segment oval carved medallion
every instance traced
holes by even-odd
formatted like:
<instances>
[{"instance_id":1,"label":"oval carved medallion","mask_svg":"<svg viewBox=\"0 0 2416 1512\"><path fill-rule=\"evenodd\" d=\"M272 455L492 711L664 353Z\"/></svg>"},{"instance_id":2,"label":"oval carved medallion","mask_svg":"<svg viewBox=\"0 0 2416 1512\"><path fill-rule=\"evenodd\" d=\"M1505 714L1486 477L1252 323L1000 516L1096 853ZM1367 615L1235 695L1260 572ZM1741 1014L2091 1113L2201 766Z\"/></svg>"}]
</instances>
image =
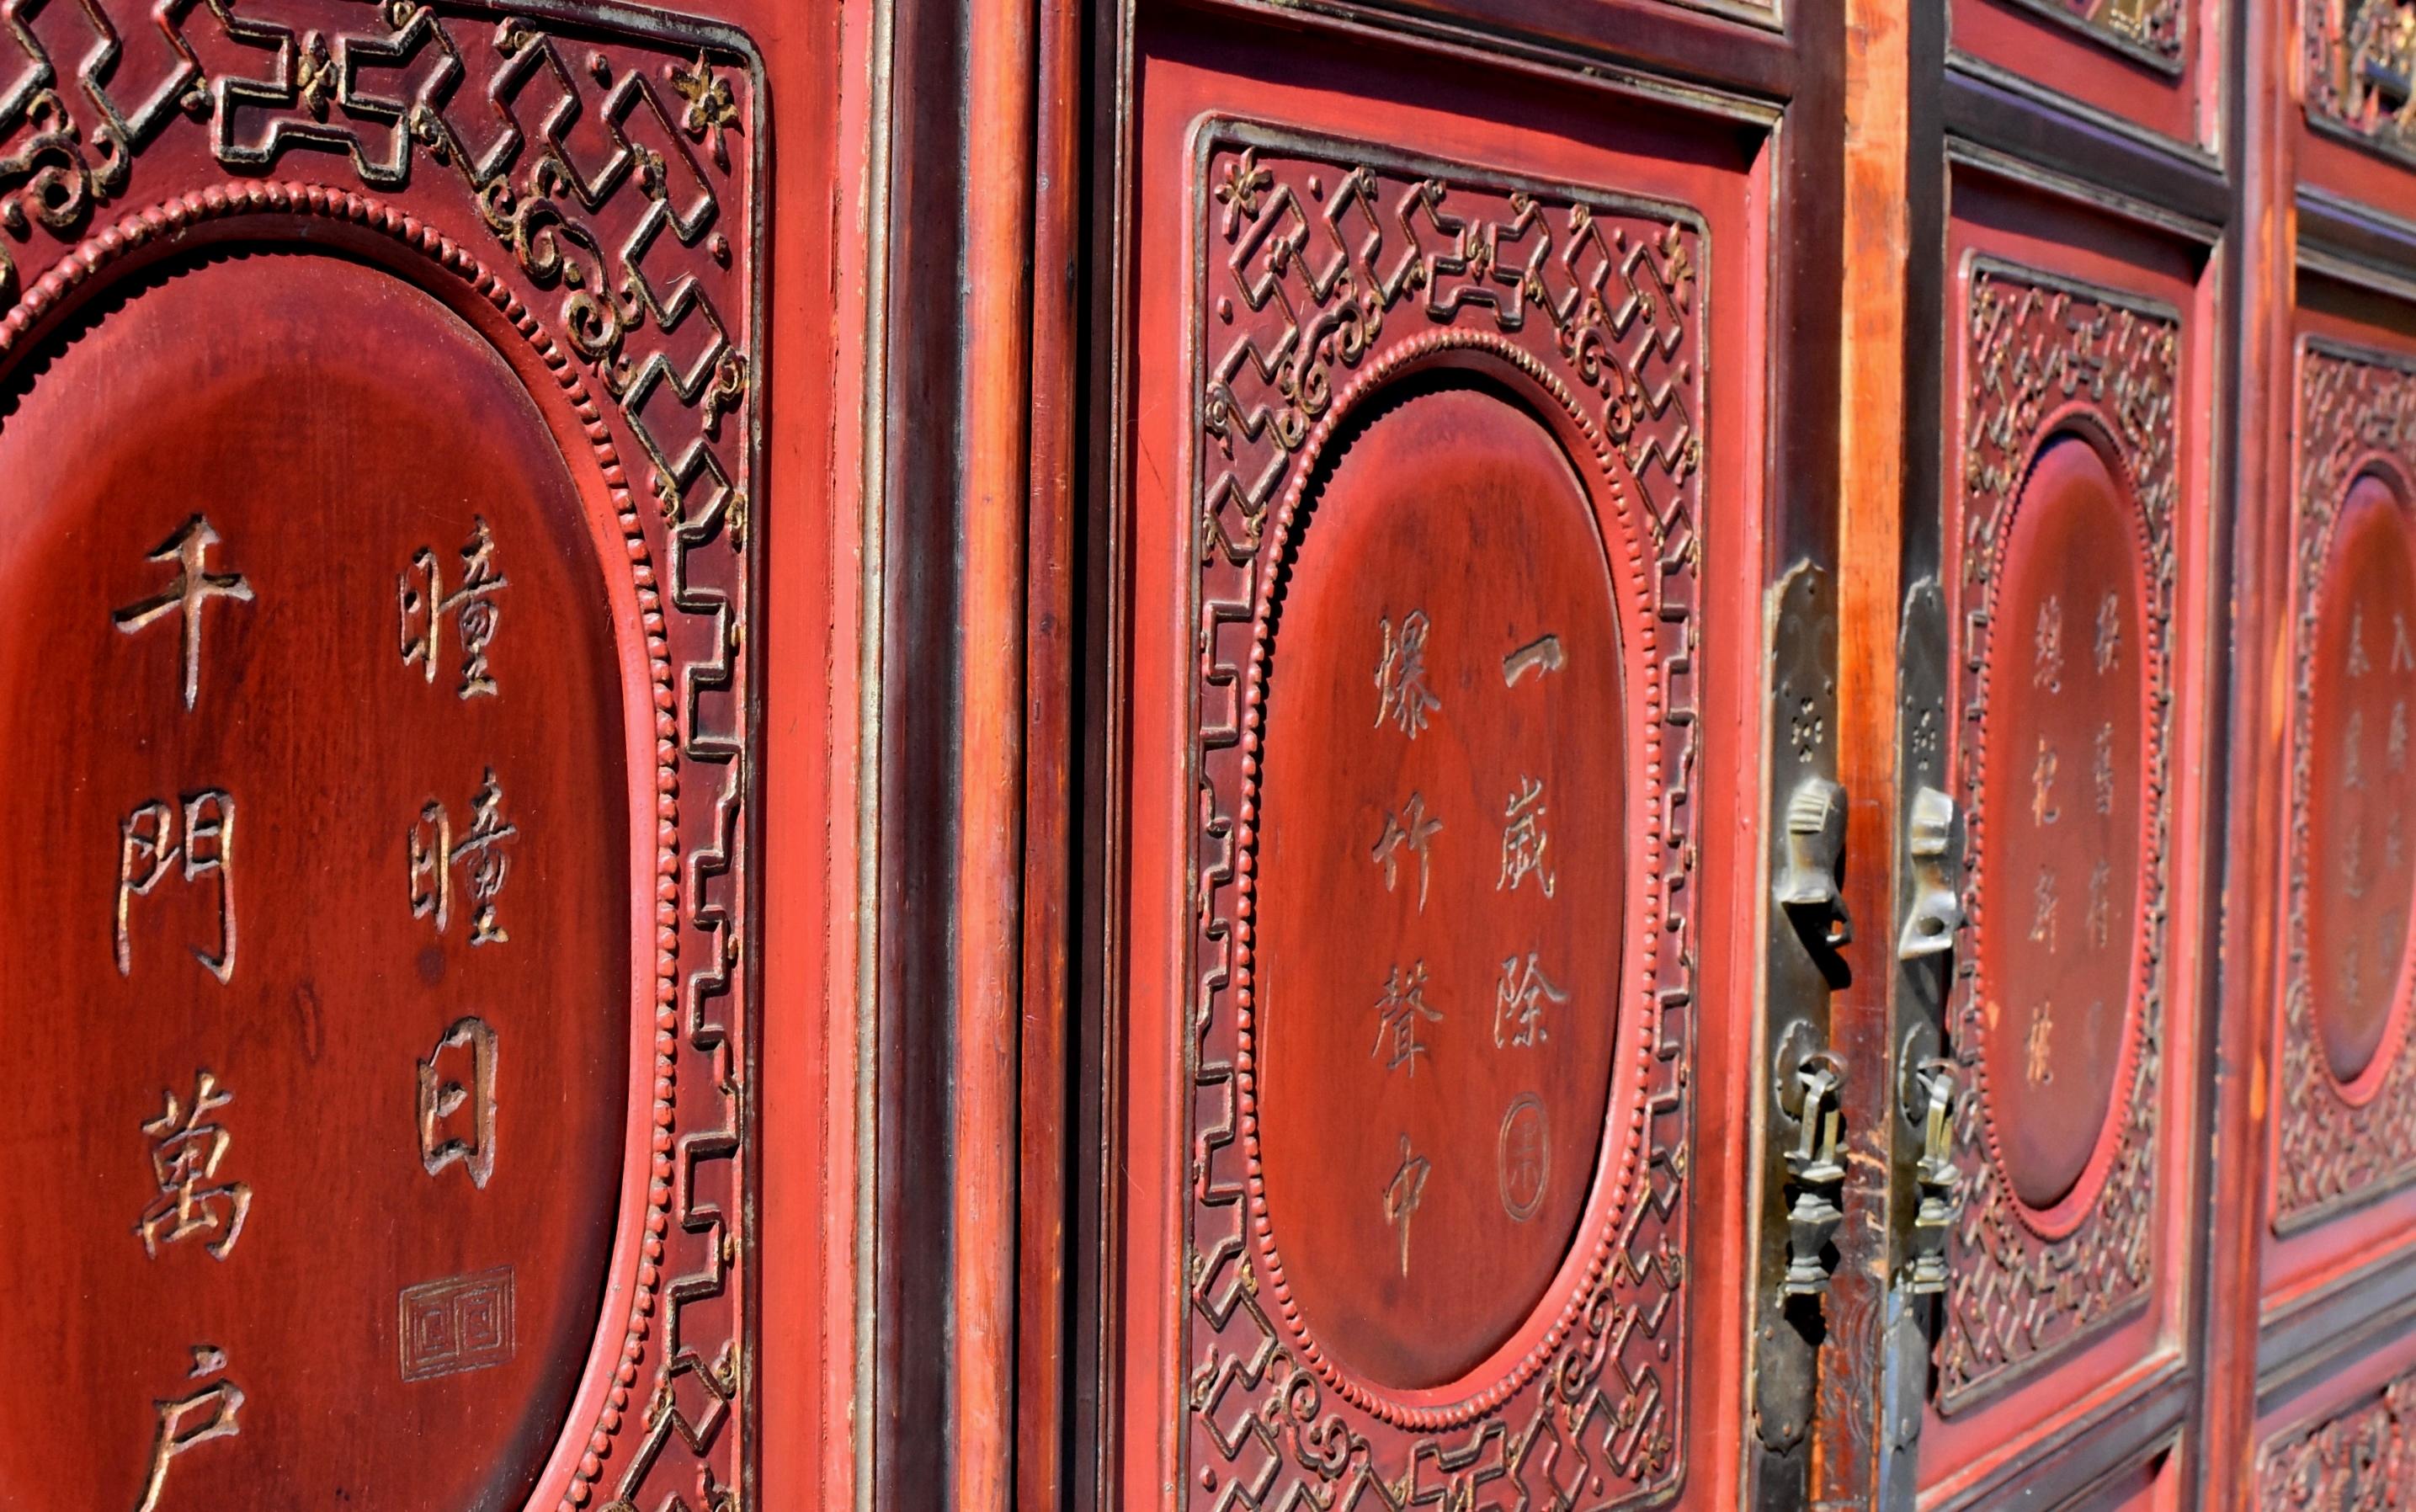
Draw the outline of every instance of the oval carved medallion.
<instances>
[{"instance_id":1,"label":"oval carved medallion","mask_svg":"<svg viewBox=\"0 0 2416 1512\"><path fill-rule=\"evenodd\" d=\"M2312 669L2308 809L2307 981L2325 1064L2337 1082L2353 1083L2373 1064L2401 997L2411 900L2416 900L2416 862L2404 812L2408 797L2410 705L2416 697L2416 546L2405 509L2381 479L2367 474L2354 483L2335 522L2320 585Z\"/></svg>"},{"instance_id":2,"label":"oval carved medallion","mask_svg":"<svg viewBox=\"0 0 2416 1512\"><path fill-rule=\"evenodd\" d=\"M0 1355L12 1360L0 1486L40 1485L58 1505L498 1508L526 1496L560 1431L596 1333L627 1122L632 889L623 669L579 485L524 386L493 347L441 302L400 280L332 256L229 256L155 277L24 363L0 406L0 577L16 610L0 655L0 718L27 804L20 830L39 867L12 869L5 889L17 916L45 921L18 949L19 1000L39 1030L20 1035L15 1100L39 1153L19 1163L17 1206L40 1231L18 1254L27 1293L80 1305L11 1309L0 1325Z\"/></svg>"},{"instance_id":3,"label":"oval carved medallion","mask_svg":"<svg viewBox=\"0 0 2416 1512\"><path fill-rule=\"evenodd\" d=\"M1423 389L1382 408L1343 443L1307 508L1280 601L1268 672L1256 917L1261 1083L1257 1104L1267 1213L1291 1303L1332 1361L1388 1390L1421 1391L1460 1381L1500 1350L1535 1311L1569 1253L1593 1186L1608 1105L1621 976L1625 825L1620 644L1609 572L1585 492L1560 445L1536 418L1488 390Z\"/></svg>"},{"instance_id":4,"label":"oval carved medallion","mask_svg":"<svg viewBox=\"0 0 2416 1512\"><path fill-rule=\"evenodd\" d=\"M2142 971L2141 867L2150 800L2144 735L2149 720L2143 554L2126 490L2089 441L2069 433L2048 441L2033 463L2001 554L1982 743L1986 775L1979 888L1986 911L1978 959L1986 1093L1995 1148L2016 1197L2032 1212L2086 1205L2083 1176L2108 1146L2107 1122L2132 1066L2129 1028Z\"/></svg>"}]
</instances>

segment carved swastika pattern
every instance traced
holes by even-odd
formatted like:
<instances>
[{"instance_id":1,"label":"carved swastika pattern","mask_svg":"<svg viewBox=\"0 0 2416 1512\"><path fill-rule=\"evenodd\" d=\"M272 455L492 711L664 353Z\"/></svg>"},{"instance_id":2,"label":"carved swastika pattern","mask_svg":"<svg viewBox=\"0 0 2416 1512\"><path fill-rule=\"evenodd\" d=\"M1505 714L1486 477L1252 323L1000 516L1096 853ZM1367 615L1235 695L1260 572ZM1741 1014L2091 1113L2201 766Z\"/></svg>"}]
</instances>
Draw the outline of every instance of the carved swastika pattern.
<instances>
[{"instance_id":1,"label":"carved swastika pattern","mask_svg":"<svg viewBox=\"0 0 2416 1512\"><path fill-rule=\"evenodd\" d=\"M1683 1476L1690 1049L1694 1017L1695 719L1703 505L1704 231L1689 213L1227 122L1199 137L1193 212L1201 235L1191 315L1198 332L1196 664L1193 995L1189 1015L1182 1452L1186 1498L1202 1508L1615 1507L1665 1496ZM1246 674L1299 494L1337 416L1396 373L1440 355L1511 374L1558 405L1630 516L1631 539L1608 548L1636 567L1650 627L1629 665L1649 668L1649 688L1629 690L1633 745L1659 753L1630 807L1658 859L1631 910L1648 987L1619 1009L1640 1026L1619 1070L1633 1110L1604 1148L1623 1196L1577 1243L1594 1263L1544 1306L1565 1322L1494 1385L1451 1405L1412 1411L1376 1398L1313 1362L1253 1239L1255 1150L1249 979L1260 681Z\"/></svg>"},{"instance_id":2,"label":"carved swastika pattern","mask_svg":"<svg viewBox=\"0 0 2416 1512\"><path fill-rule=\"evenodd\" d=\"M2381 461L2416 479L2416 366L2386 355L2308 340L2299 352L2299 445L2293 603L2295 629L2288 977L2284 1004L2273 1223L2278 1232L2292 1232L2358 1202L2379 1196L2416 1175L2416 1037L2402 1034L2379 1086L2367 1100L2352 1105L2327 1066L2315 1020L2307 910L2314 841L2310 821L2315 737L2313 717L2319 597L2337 515L2360 476Z\"/></svg>"},{"instance_id":3,"label":"carved swastika pattern","mask_svg":"<svg viewBox=\"0 0 2416 1512\"><path fill-rule=\"evenodd\" d=\"M1972 947L1963 950L1949 1014L1954 1051L1971 1088L1989 1076L2021 1076L2023 1066L1989 1066L1980 1050L1989 1007L1973 969L1983 930L2024 928L2022 900L1987 899L1977 883L1988 841L1982 800L1989 783L2028 784L2030 772L1985 772L1983 740L1991 672L2028 666L2030 627L1993 626L1991 613L2014 508L2044 444L2083 423L2110 446L2125 476L2145 544L2147 660L2154 715L2146 733L2148 826L2140 854L2139 904L2142 963L2133 1009L2134 1069L2106 1132L2114 1148L2096 1198L2075 1228L2050 1236L2015 1195L1996 1156L1984 1097L1967 1091L1955 1109L1955 1148L1965 1193L1953 1237L1945 1323L1937 1347L1941 1404L1950 1410L2018 1377L2027 1367L2142 1305L2150 1286L2165 988L2171 703L2167 638L2174 597L2174 521L2179 483L2174 446L2181 323L2170 310L2006 265L1984 263L1971 273L1965 313L1958 603L1964 633L1957 688L1964 726L1955 759L1962 803L1971 819L1964 863Z\"/></svg>"}]
</instances>

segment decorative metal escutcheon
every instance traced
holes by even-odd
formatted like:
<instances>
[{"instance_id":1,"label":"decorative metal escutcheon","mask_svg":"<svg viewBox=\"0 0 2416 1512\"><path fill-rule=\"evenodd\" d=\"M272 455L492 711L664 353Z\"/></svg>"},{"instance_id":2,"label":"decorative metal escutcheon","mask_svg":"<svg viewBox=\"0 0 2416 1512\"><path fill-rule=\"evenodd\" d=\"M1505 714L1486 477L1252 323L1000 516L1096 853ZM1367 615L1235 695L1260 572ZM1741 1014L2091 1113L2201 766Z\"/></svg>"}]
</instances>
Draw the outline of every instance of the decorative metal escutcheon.
<instances>
[{"instance_id":1,"label":"decorative metal escutcheon","mask_svg":"<svg viewBox=\"0 0 2416 1512\"><path fill-rule=\"evenodd\" d=\"M1771 892L1764 941L1764 1013L1761 1029L1772 1081L1761 1107L1752 1367L1756 1438L1789 1468L1767 1467L1774 1484L1797 1484L1807 1469L1802 1458L1813 1409L1823 1308L1843 1210L1843 1067L1829 1051L1829 1001L1847 975L1839 951L1852 936L1841 889L1849 799L1836 772L1836 608L1834 579L1819 565L1803 561L1789 570L1772 591L1769 602L1766 856Z\"/></svg>"},{"instance_id":2,"label":"decorative metal escutcheon","mask_svg":"<svg viewBox=\"0 0 2416 1512\"><path fill-rule=\"evenodd\" d=\"M1845 1173L1840 1153L1844 1069L1835 1056L1818 1044L1809 1024L1798 1020L1781 1042L1774 1069L1774 1091L1781 1110L1794 1121L1797 1135L1784 1156L1788 1191L1788 1258L1780 1291L1787 1296L1816 1296L1827 1292L1833 1261L1828 1249L1843 1216L1839 1203Z\"/></svg>"}]
</instances>

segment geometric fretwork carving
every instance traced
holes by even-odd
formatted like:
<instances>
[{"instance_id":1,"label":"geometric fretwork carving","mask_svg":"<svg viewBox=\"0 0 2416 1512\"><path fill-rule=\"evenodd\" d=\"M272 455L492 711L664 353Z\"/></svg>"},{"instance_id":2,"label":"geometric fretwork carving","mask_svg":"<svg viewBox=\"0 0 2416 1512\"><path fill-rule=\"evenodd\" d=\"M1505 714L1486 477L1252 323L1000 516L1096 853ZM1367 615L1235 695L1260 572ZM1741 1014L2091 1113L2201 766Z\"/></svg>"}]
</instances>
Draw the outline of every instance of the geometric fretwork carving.
<instances>
[{"instance_id":1,"label":"geometric fretwork carving","mask_svg":"<svg viewBox=\"0 0 2416 1512\"><path fill-rule=\"evenodd\" d=\"M2143 1303L2151 1280L2165 990L2171 704L2168 637L2173 600L2179 319L2168 308L2001 264L1979 263L1971 274L1965 339L1957 593L1962 612L1956 774L1970 823L1963 878L1972 917L1949 1010L1954 1053L1974 1089L1995 1068L1986 1066L1977 944L1990 918L1979 884L1985 848L1983 745L1993 626L1989 613L2013 510L2043 444L2079 423L2111 446L2145 545L2147 662L2152 709L2144 747L2148 833L2139 857L2142 963L2133 1014L2136 1067L2107 1133L2116 1144L2097 1198L2075 1228L2052 1237L2039 1231L1993 1154L1986 1098L1968 1092L1956 1107L1955 1150L1965 1194L1953 1235L1945 1323L1937 1346L1940 1402L1949 1411L2001 1385Z\"/></svg>"},{"instance_id":2,"label":"geometric fretwork carving","mask_svg":"<svg viewBox=\"0 0 2416 1512\"><path fill-rule=\"evenodd\" d=\"M727 28L626 8L593 21L512 15L464 3L189 0L0 0L0 370L26 348L26 339L126 261L224 221L268 241L345 238L386 248L408 274L492 308L554 376L534 395L583 429L625 537L613 545L644 639L656 761L631 777L653 790L655 932L640 948L653 1054L633 1059L632 1112L656 1132L634 1203L621 1214L627 1270L616 1278L594 1416L566 1430L583 1450L562 1506L727 1512L743 1476L744 1213L753 1205L740 1131L749 1039L737 922L747 913L746 735L753 679L746 658L747 507L761 438L751 389L760 300L763 153L760 71L747 39Z\"/></svg>"},{"instance_id":3,"label":"geometric fretwork carving","mask_svg":"<svg viewBox=\"0 0 2416 1512\"><path fill-rule=\"evenodd\" d=\"M1189 314L1199 345L1194 770L1197 775L1187 1072L1181 1469L1188 1504L1223 1509L1619 1505L1666 1497L1683 1477L1690 1044L1693 1033L1696 730L1704 383L1703 230L1686 212L1227 122L1202 130L1191 206L1203 234ZM1248 708L1254 614L1306 469L1348 394L1443 346L1518 377L1563 410L1623 498L1652 612L1650 688L1627 693L1660 753L1653 782L1629 799L1661 860L1649 883L1651 1001L1620 1008L1646 1016L1621 1074L1640 1089L1618 1210L1578 1239L1600 1257L1539 1353L1479 1399L1421 1415L1371 1408L1312 1365L1279 1310L1249 1223L1247 976L1255 717Z\"/></svg>"},{"instance_id":4,"label":"geometric fretwork carving","mask_svg":"<svg viewBox=\"0 0 2416 1512\"><path fill-rule=\"evenodd\" d=\"M2416 1376L2403 1375L2374 1394L2313 1425L2269 1441L2258 1450L2257 1474L2257 1506L2269 1512L2300 1509L2326 1512L2396 1512L2416 1503Z\"/></svg>"},{"instance_id":5,"label":"geometric fretwork carving","mask_svg":"<svg viewBox=\"0 0 2416 1512\"><path fill-rule=\"evenodd\" d=\"M2302 0L2302 61L2305 85L2305 111L2311 124L2333 134L2344 135L2405 161L2416 162L2416 0Z\"/></svg>"},{"instance_id":6,"label":"geometric fretwork carving","mask_svg":"<svg viewBox=\"0 0 2416 1512\"><path fill-rule=\"evenodd\" d=\"M2347 1100L2320 1049L2312 991L2308 910L2316 629L2321 587L2339 508L2361 473L2378 463L2416 479L2416 364L2393 355L2309 340L2301 345L2293 593L2294 660L2288 955L2279 1066L2273 1219L2277 1232L2292 1232L2349 1205L2378 1197L2416 1176L2416 1036L2402 1033L2378 1088L2359 1105Z\"/></svg>"}]
</instances>

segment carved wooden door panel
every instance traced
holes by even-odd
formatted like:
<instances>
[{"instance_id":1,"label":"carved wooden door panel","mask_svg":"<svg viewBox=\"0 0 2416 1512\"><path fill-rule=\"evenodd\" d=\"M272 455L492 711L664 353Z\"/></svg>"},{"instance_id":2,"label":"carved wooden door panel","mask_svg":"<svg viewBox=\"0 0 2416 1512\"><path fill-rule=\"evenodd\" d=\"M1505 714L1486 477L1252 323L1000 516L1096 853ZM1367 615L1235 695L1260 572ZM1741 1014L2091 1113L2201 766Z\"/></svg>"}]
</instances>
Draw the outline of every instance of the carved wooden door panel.
<instances>
[{"instance_id":1,"label":"carved wooden door panel","mask_svg":"<svg viewBox=\"0 0 2416 1512\"><path fill-rule=\"evenodd\" d=\"M2265 99L2276 188L2293 211L2296 243L2276 249L2264 369L2276 417L2260 475L2273 506L2263 530L2265 618L2251 642L2281 670L2257 712L2273 737L2256 750L2253 823L2273 839L2253 855L2270 900L2242 1009L2243 1040L2259 1047L2256 1139L2241 1142L2253 1177L2227 1195L2256 1248L2240 1258L2245 1283L2224 1323L2242 1344L2230 1420L2243 1426L2226 1469L2264 1505L2406 1505L2416 1491L2405 1452L2409 1308L2416 1300L2416 1040L2408 1033L2410 922L2416 882L2403 830L2408 704L2416 688L2416 449L2409 420L2416 395L2416 237L2402 217L2416 173L2406 125L2408 8L2393 4L2310 3L2276 22L2277 42L2299 61Z\"/></svg>"},{"instance_id":2,"label":"carved wooden door panel","mask_svg":"<svg viewBox=\"0 0 2416 1512\"><path fill-rule=\"evenodd\" d=\"M1106 635L1102 908L1092 1272L1076 1309L1100 1393L1075 1495L1095 1506L1717 1505L1800 1494L1811 1378L1774 1399L1758 1440L1744 1379L1760 1187L1749 1149L1772 1083L1757 1015L1765 793L1832 755L1833 644L1811 645L1777 775L1764 758L1768 589L1796 539L1819 539L1833 416L1825 384L1799 392L1805 340L1776 333L1827 252L1796 197L1820 160L1774 136L1787 102L1744 91L1832 86L1773 13L1618 4L1578 21L1578 37L1452 42L1479 8L1435 7L1420 23L1350 10L1306 23L1246 5L1140 7L1122 27L1109 131L1125 192L1100 245ZM1660 68L1760 83L1678 90ZM1782 436L1772 406L1793 394L1802 424Z\"/></svg>"},{"instance_id":3,"label":"carved wooden door panel","mask_svg":"<svg viewBox=\"0 0 2416 1512\"><path fill-rule=\"evenodd\" d=\"M1843 1009L1850 1039L1886 1066L1848 1144L1867 1152L1848 1189L1849 1267L1885 1277L1884 1319L1822 1364L1853 1385L1823 1399L1824 1504L1936 1507L2177 1505L2190 1494L2182 1444L2204 1368L2198 1324L2210 943L2209 754L2222 712L2210 573L2224 460L2221 124L2223 23L2216 7L1960 0L1942 20L1883 24L1874 42L1908 63L1902 90L1875 69L1863 108L1894 124L1855 150L1853 176L1913 251L1902 290L1850 293L1849 366L1900 360L1904 388L1876 386L1905 439L1901 494L1848 524L1844 559L1894 587L1849 641L1895 646L1895 700L1852 713L1850 735L1890 794L1893 926ZM1902 208L1882 201L1904 163Z\"/></svg>"},{"instance_id":4,"label":"carved wooden door panel","mask_svg":"<svg viewBox=\"0 0 2416 1512\"><path fill-rule=\"evenodd\" d=\"M0 10L0 573L12 605L0 654L0 718L24 809L7 907L29 923L13 973L19 1300L0 1327L8 1375L0 1503L64 1507L733 1507L752 1491L754 1167L744 1107L757 1055L745 925L756 915L754 552L775 489L762 449L770 122L763 55L735 26L622 8L31 0Z\"/></svg>"}]
</instances>

